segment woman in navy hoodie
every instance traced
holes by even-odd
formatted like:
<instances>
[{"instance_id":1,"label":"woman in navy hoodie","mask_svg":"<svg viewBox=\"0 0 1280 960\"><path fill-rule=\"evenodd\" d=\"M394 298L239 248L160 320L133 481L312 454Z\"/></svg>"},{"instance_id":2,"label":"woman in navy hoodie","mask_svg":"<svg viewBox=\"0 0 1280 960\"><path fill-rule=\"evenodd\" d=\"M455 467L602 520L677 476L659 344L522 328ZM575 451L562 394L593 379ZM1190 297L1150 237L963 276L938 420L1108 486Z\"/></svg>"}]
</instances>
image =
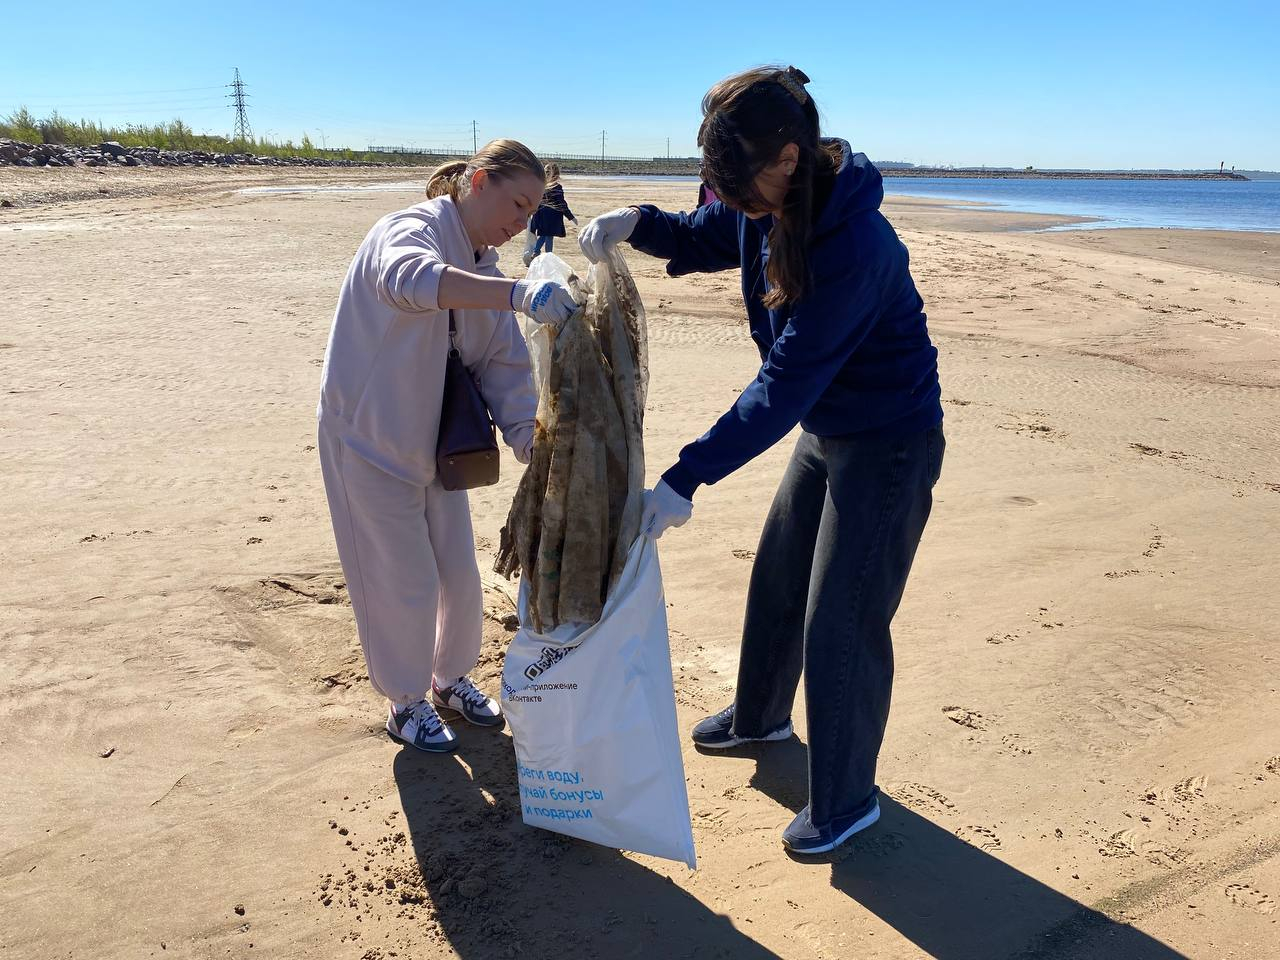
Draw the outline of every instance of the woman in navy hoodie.
<instances>
[{"instance_id":1,"label":"woman in navy hoodie","mask_svg":"<svg viewBox=\"0 0 1280 960\"><path fill-rule=\"evenodd\" d=\"M809 743L809 803L783 832L783 844L796 853L825 853L878 820L875 769L889 710L893 665L890 626L926 523L945 451L935 349L928 336L923 304L908 269L908 252L878 208L883 197L882 178L872 163L842 140L820 138L818 113L801 71L790 68L756 68L717 83L704 98L700 136L704 178L720 199L690 214L665 212L651 206L630 207L597 217L580 235L582 250L594 261L623 239L641 251L666 260L670 276L740 268L749 326L763 363L754 380L710 430L684 448L646 500L643 528L654 537L689 520L696 487L717 482L771 447L799 424L802 432L763 529L749 588L735 703L694 727L692 739L704 749L790 738L793 699L803 670Z\"/></svg>"}]
</instances>

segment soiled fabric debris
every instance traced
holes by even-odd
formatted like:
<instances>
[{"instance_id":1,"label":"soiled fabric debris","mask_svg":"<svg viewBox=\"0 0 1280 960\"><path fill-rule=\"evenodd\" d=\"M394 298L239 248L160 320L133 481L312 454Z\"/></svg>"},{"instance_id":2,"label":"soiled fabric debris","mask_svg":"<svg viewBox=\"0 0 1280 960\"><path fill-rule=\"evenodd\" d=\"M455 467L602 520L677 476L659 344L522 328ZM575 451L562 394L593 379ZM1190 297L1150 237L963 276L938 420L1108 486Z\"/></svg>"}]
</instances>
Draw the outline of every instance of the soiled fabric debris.
<instances>
[{"instance_id":1,"label":"soiled fabric debris","mask_svg":"<svg viewBox=\"0 0 1280 960\"><path fill-rule=\"evenodd\" d=\"M599 619L606 596L622 571L628 550L638 534L644 478L642 431L648 381L647 334L643 306L624 260L615 249L606 260L592 266L585 285L574 275L562 276L585 300L585 305L556 331L543 325L532 332L530 345L540 397L532 460L521 479L501 539L495 570L509 578L517 571L527 581L529 613L536 631L548 631L563 623L592 623Z\"/></svg>"}]
</instances>

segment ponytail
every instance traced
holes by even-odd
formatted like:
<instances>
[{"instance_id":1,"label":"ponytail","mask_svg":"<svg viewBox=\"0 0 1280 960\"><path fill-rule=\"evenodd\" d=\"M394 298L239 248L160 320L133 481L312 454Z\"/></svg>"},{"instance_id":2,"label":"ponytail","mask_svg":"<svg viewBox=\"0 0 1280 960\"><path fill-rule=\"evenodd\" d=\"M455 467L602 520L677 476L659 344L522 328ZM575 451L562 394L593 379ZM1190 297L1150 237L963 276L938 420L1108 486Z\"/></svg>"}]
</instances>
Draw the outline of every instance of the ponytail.
<instances>
[{"instance_id":1,"label":"ponytail","mask_svg":"<svg viewBox=\"0 0 1280 960\"><path fill-rule=\"evenodd\" d=\"M801 151L784 200L782 216L775 220L769 235L770 258L766 268L766 276L772 289L761 300L767 308L776 309L803 298L813 283L808 256L814 217L814 186L816 177L833 172L839 163L839 148L832 144L820 144L817 151Z\"/></svg>"},{"instance_id":2,"label":"ponytail","mask_svg":"<svg viewBox=\"0 0 1280 960\"><path fill-rule=\"evenodd\" d=\"M447 162L437 167L428 180L426 188L426 195L429 199L447 195L456 201L459 199L461 183L468 165L467 161L460 160Z\"/></svg>"},{"instance_id":3,"label":"ponytail","mask_svg":"<svg viewBox=\"0 0 1280 960\"><path fill-rule=\"evenodd\" d=\"M471 179L476 171L485 170L489 177L495 179L505 179L524 172L543 180L545 176L545 169L542 163L528 147L514 140L498 139L486 144L470 160L457 160L444 163L431 174L426 187L426 197L433 198L448 195L456 202L469 191Z\"/></svg>"}]
</instances>

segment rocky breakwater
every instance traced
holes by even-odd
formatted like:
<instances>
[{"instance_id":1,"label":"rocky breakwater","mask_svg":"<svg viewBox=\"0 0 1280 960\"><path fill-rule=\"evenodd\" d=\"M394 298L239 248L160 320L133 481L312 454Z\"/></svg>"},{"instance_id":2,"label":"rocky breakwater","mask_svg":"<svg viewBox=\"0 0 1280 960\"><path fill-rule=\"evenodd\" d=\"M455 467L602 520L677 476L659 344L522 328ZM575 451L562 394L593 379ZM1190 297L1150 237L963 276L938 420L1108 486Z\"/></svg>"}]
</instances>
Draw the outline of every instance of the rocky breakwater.
<instances>
[{"instance_id":1,"label":"rocky breakwater","mask_svg":"<svg viewBox=\"0 0 1280 960\"><path fill-rule=\"evenodd\" d=\"M68 146L55 144L32 144L0 137L0 166L31 167L130 167L149 166L173 167L186 166L221 167L244 166L335 167L378 166L378 164L336 158L259 156L246 153L220 153L197 150L164 150L154 147L126 147L115 141L107 141L91 147Z\"/></svg>"}]
</instances>

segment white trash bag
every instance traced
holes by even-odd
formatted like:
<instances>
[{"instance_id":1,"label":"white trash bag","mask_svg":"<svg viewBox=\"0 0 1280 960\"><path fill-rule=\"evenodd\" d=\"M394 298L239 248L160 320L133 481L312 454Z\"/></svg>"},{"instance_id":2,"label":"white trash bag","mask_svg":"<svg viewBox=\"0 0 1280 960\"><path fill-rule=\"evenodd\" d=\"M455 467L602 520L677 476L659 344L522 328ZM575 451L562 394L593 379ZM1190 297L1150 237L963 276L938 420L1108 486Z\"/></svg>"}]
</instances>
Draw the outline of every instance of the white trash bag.
<instances>
[{"instance_id":1,"label":"white trash bag","mask_svg":"<svg viewBox=\"0 0 1280 960\"><path fill-rule=\"evenodd\" d=\"M607 599L600 621L590 625L563 624L547 635L522 625L506 653L503 674L503 704L515 742L521 807L526 824L612 847L679 861L697 868L676 716L664 597L656 544L642 535L630 549L622 575ZM520 621L526 625L527 582L520 589Z\"/></svg>"}]
</instances>

